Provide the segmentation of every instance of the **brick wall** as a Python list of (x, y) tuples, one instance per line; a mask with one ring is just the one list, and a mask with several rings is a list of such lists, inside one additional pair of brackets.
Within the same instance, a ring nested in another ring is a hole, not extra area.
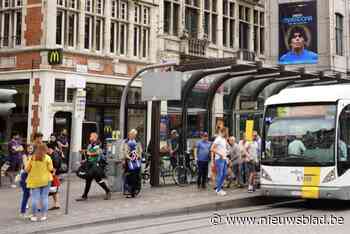
[(42, 23), (43, 19), (41, 0), (28, 0), (27, 9), (27, 13), (25, 17), (26, 30), (24, 33), (25, 40), (26, 42), (26, 46), (36, 46), (41, 44), (41, 39), (43, 35)]

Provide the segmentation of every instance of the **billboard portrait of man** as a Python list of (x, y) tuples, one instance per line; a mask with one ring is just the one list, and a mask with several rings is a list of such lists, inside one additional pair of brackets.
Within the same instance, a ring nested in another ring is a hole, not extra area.
[(279, 64), (315, 64), (318, 62), (317, 45), (317, 16), (316, 1), (307, 1), (303, 2), (299, 2), (280, 4), (279, 9), (280, 38), (279, 39)]

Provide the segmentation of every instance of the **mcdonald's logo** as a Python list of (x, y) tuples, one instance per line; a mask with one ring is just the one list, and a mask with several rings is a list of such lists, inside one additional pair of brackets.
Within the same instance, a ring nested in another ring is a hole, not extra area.
[(49, 65), (57, 65), (62, 64), (63, 57), (63, 53), (62, 49), (57, 49), (53, 50), (50, 50), (48, 53), (48, 61)]
[(104, 128), (104, 132), (107, 133), (111, 133), (112, 131), (112, 127), (110, 126), (105, 126)]

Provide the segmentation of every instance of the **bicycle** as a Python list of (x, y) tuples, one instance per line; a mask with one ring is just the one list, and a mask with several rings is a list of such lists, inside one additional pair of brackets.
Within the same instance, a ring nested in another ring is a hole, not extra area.
[[(184, 186), (189, 184), (195, 181), (195, 177), (198, 173), (197, 172), (197, 166), (189, 157), (189, 152), (186, 152), (186, 155), (179, 155), (178, 159), (178, 163), (176, 167), (174, 168), (173, 173), (173, 178), (175, 182), (176, 185), (180, 186)], [(187, 161), (186, 159), (187, 156)]]
[[(166, 177), (173, 177), (173, 169), (170, 163), (170, 157), (168, 156), (163, 156), (160, 158), (159, 173), (159, 177), (163, 179), (162, 180), (163, 184), (166, 184)], [(144, 165), (143, 170), (142, 168), (141, 175), (142, 183), (145, 184), (150, 180), (150, 173), (151, 155), (147, 153), (145, 153), (145, 157), (143, 158), (142, 162)]]

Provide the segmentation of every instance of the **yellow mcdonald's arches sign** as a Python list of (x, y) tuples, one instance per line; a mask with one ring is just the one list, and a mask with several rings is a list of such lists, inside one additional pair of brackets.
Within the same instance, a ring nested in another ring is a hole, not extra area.
[(112, 132), (112, 127), (110, 126), (105, 126), (104, 128), (104, 132), (107, 133)]
[(56, 49), (52, 50), (49, 50), (48, 55), (48, 63), (51, 65), (57, 65), (62, 64), (63, 57), (63, 53), (62, 49)]

